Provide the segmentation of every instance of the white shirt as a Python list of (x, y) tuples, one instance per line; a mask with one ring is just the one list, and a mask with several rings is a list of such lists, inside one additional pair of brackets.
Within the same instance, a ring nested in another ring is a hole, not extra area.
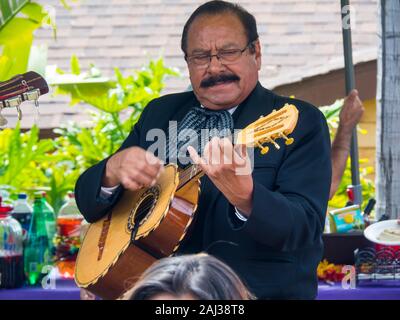
[[(118, 185), (111, 187), (103, 187), (102, 185), (100, 192), (100, 197), (104, 198), (102, 199), (107, 199), (113, 195), (116, 190), (120, 185), (118, 183)], [(247, 221), (247, 218), (241, 214), (237, 208), (235, 206), (235, 213), (239, 220), (243, 221), (243, 222)], [(228, 111), (231, 115), (236, 110), (238, 106), (228, 109)], [(205, 107), (201, 105), (202, 109), (203, 108)]]

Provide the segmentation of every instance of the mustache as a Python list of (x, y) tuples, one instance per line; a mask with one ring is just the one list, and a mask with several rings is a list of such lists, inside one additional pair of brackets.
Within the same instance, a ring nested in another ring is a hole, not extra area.
[(205, 79), (200, 83), (200, 87), (205, 88), (213, 86), (217, 84), (218, 83), (222, 83), (232, 81), (239, 81), (240, 79), (240, 77), (234, 74), (220, 74), (222, 75), (215, 76), (211, 76)]

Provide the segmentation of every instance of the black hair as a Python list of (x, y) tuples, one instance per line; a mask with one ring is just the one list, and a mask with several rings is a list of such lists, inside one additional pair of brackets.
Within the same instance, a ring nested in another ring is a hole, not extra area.
[(240, 279), (232, 269), (224, 263), (211, 255), (202, 253), (198, 254), (184, 255), (166, 258), (159, 260), (146, 270), (139, 280), (135, 284), (125, 295), (126, 299), (133, 300), (150, 300), (158, 294), (168, 293), (178, 297), (186, 294), (190, 294), (195, 298), (201, 300), (246, 300), (254, 298)]
[(254, 52), (254, 46), (253, 42), (257, 40), (259, 37), (257, 30), (256, 20), (254, 16), (238, 4), (228, 2), (220, 0), (214, 0), (205, 3), (197, 8), (191, 15), (185, 24), (182, 34), (181, 43), (181, 48), (184, 53), (186, 58), (187, 52), (186, 53), (187, 45), (188, 32), (194, 20), (198, 17), (208, 15), (216, 15), (223, 14), (227, 13), (236, 15), (241, 22), (245, 30), (249, 45), (251, 43), (250, 50)]

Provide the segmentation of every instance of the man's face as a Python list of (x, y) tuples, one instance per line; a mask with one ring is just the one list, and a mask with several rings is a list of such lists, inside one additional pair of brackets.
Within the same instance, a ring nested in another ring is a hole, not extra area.
[(256, 85), (258, 80), (258, 72), (261, 66), (261, 54), (259, 41), (255, 41), (255, 52), (251, 51), (247, 47), (243, 52), (239, 58), (233, 62), (225, 63), (213, 56), (209, 64), (199, 66), (189, 60), (192, 55), (216, 54), (220, 52), (238, 49), (243, 50), (248, 44), (248, 40), (243, 26), (241, 22), (235, 15), (229, 14), (222, 15), (210, 16), (209, 15), (197, 17), (190, 27), (188, 32), (187, 47), (188, 64), (190, 79), (195, 95), (202, 105), (210, 109), (218, 110), (230, 108), (236, 106), (246, 99)]

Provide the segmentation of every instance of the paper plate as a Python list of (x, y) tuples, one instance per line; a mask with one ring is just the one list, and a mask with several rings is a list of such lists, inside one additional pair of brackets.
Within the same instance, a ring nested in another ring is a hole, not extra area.
[(397, 220), (385, 220), (387, 221), (383, 221), (372, 224), (365, 229), (364, 232), (364, 236), (369, 240), (372, 242), (379, 244), (391, 246), (396, 246), (400, 245), (400, 240), (398, 241), (385, 241), (378, 239), (378, 238), (382, 232), (386, 229), (392, 229), (394, 228), (400, 230), (400, 225)]

